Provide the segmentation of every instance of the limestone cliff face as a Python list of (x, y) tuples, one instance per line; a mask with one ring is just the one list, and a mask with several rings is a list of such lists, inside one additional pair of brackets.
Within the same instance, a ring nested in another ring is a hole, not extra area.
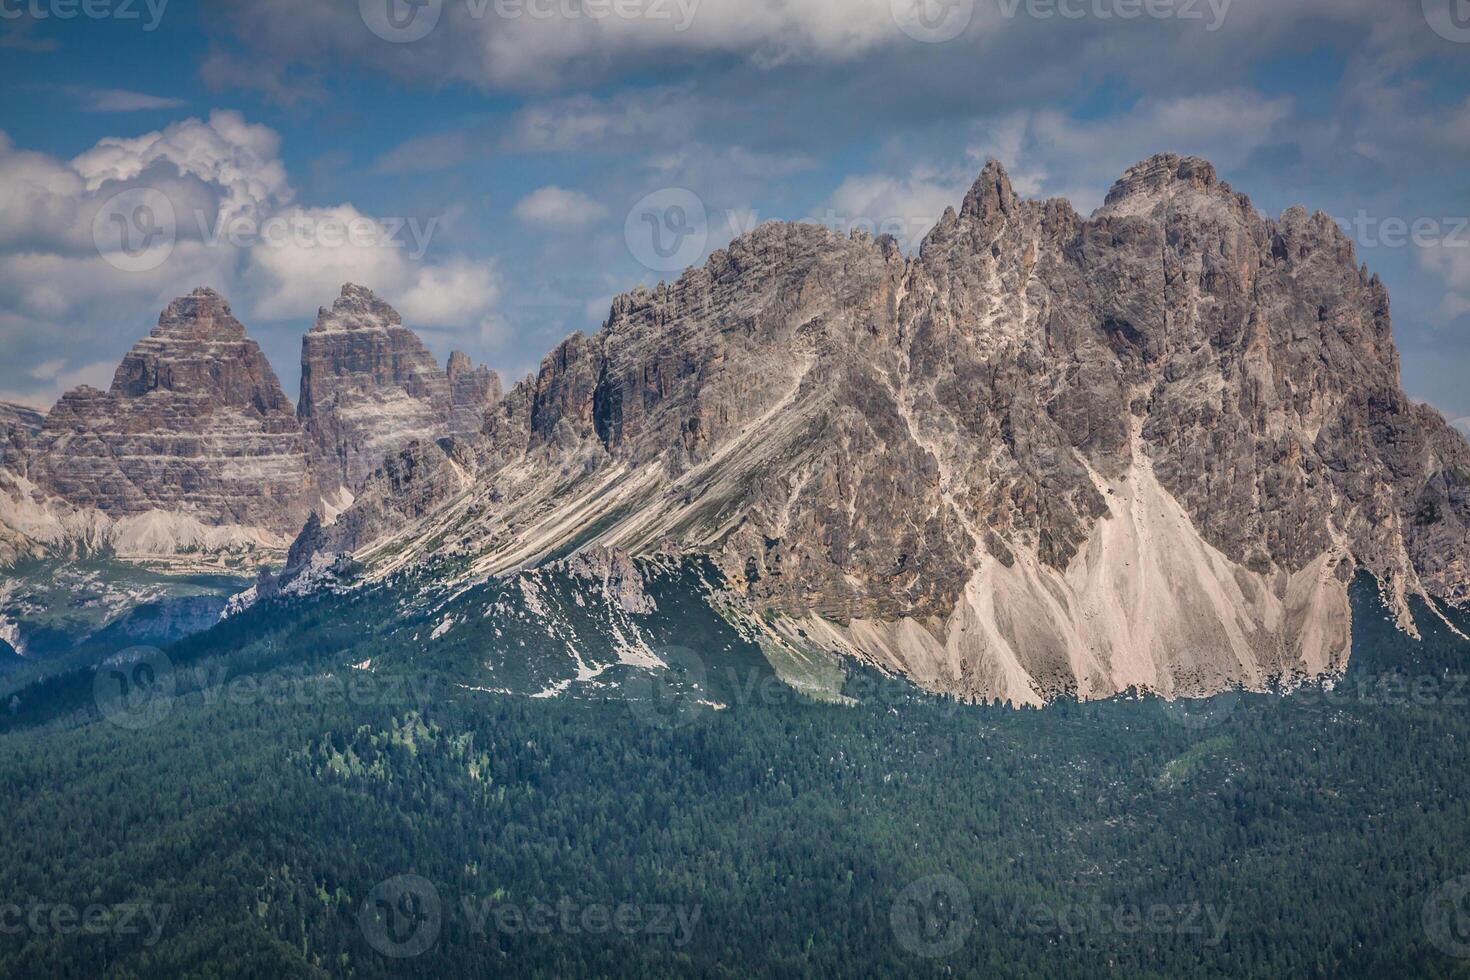
[(217, 292), (200, 289), (169, 304), (153, 331), (126, 354), (107, 392), (84, 386), (67, 393), (47, 416), (17, 465), (33, 499), (54, 495), (73, 510), (94, 511), (113, 521), (160, 512), (204, 526), (255, 527), (280, 536), (294, 535), (309, 514), (314, 498), (303, 436), (289, 402), (265, 357)]
[(474, 369), (467, 356), (457, 352), (450, 359), (448, 371), (440, 369), (417, 335), (407, 328), (396, 311), (365, 288), (348, 283), (330, 309), (322, 308), (314, 327), (303, 337), (301, 391), (298, 414), (308, 439), (314, 471), (327, 493), (340, 486), (355, 493), (387, 456), (417, 441), (430, 442), (452, 435), (472, 437), (480, 432), (485, 408), (499, 396), (499, 379), (487, 368)]
[(483, 431), (486, 412), (504, 396), (499, 376), (487, 366), (475, 366), (467, 354), (456, 351), (451, 353), (446, 369), (451, 406), (448, 428), (449, 434), (460, 439), (473, 440)]
[(843, 647), (932, 687), (975, 697), (1036, 703), (1066, 693), (1097, 698), (1135, 685), (1176, 695), (1318, 675), (1342, 668), (1349, 648), (1348, 578), (1360, 566), (1381, 578), (1406, 627), (1408, 594), (1459, 602), (1470, 596), (1470, 447), (1438, 415), (1403, 395), (1384, 286), (1357, 265), (1352, 244), (1329, 218), (1293, 208), (1274, 221), (1259, 214), (1202, 160), (1164, 154), (1130, 169), (1089, 219), (1063, 201), (1020, 201), (999, 164), (988, 164), (958, 211), (948, 211), (911, 258), (891, 241), (773, 222), (740, 239), (673, 283), (619, 297), (599, 334), (571, 336), (489, 414), (472, 458), (436, 465), (420, 457), (411, 512), (393, 515), (382, 507), (407, 470), (370, 479), (364, 492), (378, 509), (317, 532), (314, 551), (353, 551), (380, 574), (433, 554), (459, 553), (471, 574), (499, 573), (588, 545), (712, 554), (751, 603), (774, 610), (788, 639)]
[(0, 401), (0, 466), (18, 467), (28, 449), (30, 441), (40, 430), (44, 421), (44, 415), (28, 407)]

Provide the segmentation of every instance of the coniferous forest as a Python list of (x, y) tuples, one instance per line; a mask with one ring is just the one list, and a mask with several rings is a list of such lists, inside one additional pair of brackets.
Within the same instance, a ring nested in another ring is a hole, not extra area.
[[(724, 706), (514, 696), (464, 689), (425, 671), (354, 681), (352, 619), (362, 600), (325, 600), (251, 642), (264, 620), (223, 626), (169, 648), (168, 691), (145, 690), (147, 714), (109, 698), (106, 671), (77, 665), (7, 686), (0, 773), (6, 836), (0, 859), (0, 975), (16, 977), (630, 976), (1321, 977), (1470, 976), (1470, 811), (1462, 777), (1470, 757), (1470, 647), (1421, 609), (1422, 642), (1395, 631), (1366, 583), (1356, 587), (1356, 650), (1346, 679), (1286, 695), (1233, 693), (1174, 705), (1145, 697), (1027, 710), (954, 704), (848, 666), (849, 703), (813, 702), (766, 678), (726, 695)], [(160, 680), (139, 668), (124, 679), (143, 688)]]

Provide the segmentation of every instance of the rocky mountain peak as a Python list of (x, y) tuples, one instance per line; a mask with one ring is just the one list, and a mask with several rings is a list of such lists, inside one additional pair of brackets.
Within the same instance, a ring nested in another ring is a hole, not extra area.
[(368, 288), (352, 283), (345, 283), (331, 308), (319, 308), (317, 320), (311, 329), (314, 333), (335, 330), (385, 330), (391, 327), (402, 327), (402, 319), (399, 313), (389, 304), (381, 299)]
[(327, 492), (340, 485), (353, 493), (389, 457), (414, 441), (431, 443), (452, 435), (473, 437), (482, 427), (485, 409), (501, 396), (499, 378), (486, 367), (477, 368), (464, 352), (452, 353), (446, 370), (440, 368), (432, 354), (394, 308), (365, 287), (347, 283), (330, 309), (322, 309), (313, 328), (303, 337), (301, 394), (298, 412), (311, 447), (314, 469)]
[(162, 548), (175, 532), (193, 534), (202, 527), (238, 526), (284, 537), (297, 531), (310, 509), (313, 492), (302, 435), (291, 405), (263, 353), (216, 291), (204, 287), (168, 303), (155, 328), (125, 355), (107, 392), (83, 385), (63, 395), (23, 454), (25, 475), (39, 487), (75, 508), (94, 509), (113, 522), (144, 519), (148, 548)]
[(1114, 184), (1105, 198), (1104, 207), (1114, 206), (1132, 197), (1167, 198), (1183, 191), (1216, 191), (1227, 195), (1232, 193), (1229, 185), (1220, 180), (1214, 167), (1209, 161), (1197, 156), (1183, 156), (1170, 152), (1155, 155), (1129, 168)]
[(1018, 199), (1012, 187), (1007, 171), (998, 160), (989, 159), (964, 199), (960, 212), (960, 217), (982, 220), (992, 215), (1009, 213), (1017, 207)]
[(157, 325), (151, 333), (152, 337), (172, 340), (225, 341), (230, 342), (245, 339), (245, 327), (234, 317), (226, 300), (212, 288), (199, 287), (186, 296), (174, 299), (162, 312)]
[(474, 368), (472, 360), (465, 352), (456, 350), (451, 352), (446, 365), (446, 371), (451, 382), (458, 376), (471, 372)]
[(120, 399), (137, 399), (159, 390), (204, 400), (213, 407), (242, 407), (260, 414), (292, 411), (274, 371), (255, 341), (247, 336), (243, 325), (234, 317), (227, 302), (214, 290), (203, 287), (172, 301), (161, 314), (157, 326), (124, 356), (110, 386), (110, 395)]

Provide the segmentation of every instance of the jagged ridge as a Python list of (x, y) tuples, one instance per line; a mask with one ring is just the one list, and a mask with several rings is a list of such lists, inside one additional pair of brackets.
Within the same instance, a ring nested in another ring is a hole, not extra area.
[(1130, 169), (1088, 220), (1063, 201), (1020, 201), (1000, 164), (989, 163), (958, 211), (948, 210), (911, 259), (891, 241), (778, 222), (761, 226), (672, 283), (618, 297), (601, 333), (569, 338), (491, 414), (471, 457), (424, 442), (365, 487), (357, 507), (333, 527), (316, 529), (310, 550), (354, 552), (376, 576), (432, 556), (453, 554), (467, 579), (525, 567), (594, 542), (639, 553), (662, 550), (711, 554), (753, 605), (785, 613), (780, 622), (942, 689), (976, 697), (1038, 702), (1067, 692), (1095, 698), (1137, 685), (1175, 695), (1293, 680), (1341, 669), (1350, 639), (1347, 582), (1360, 564), (1382, 580), (1407, 629), (1407, 595), (1463, 601), (1469, 588), (1470, 448), (1437, 414), (1403, 395), (1384, 285), (1356, 264), (1353, 245), (1327, 216), (1293, 208), (1274, 221), (1261, 216), (1202, 159), (1163, 154)]

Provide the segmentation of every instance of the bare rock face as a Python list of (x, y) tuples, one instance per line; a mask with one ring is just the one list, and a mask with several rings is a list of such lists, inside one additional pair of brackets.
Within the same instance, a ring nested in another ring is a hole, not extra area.
[(480, 431), (485, 407), (499, 396), (499, 379), (487, 368), (475, 369), (463, 353), (451, 357), (448, 372), (440, 369), (417, 335), (405, 327), (398, 313), (366, 288), (348, 283), (330, 309), (322, 308), (314, 327), (303, 337), (301, 393), (298, 414), (308, 439), (314, 472), (327, 493), (339, 486), (355, 493), (387, 457), (413, 442), (431, 442), (452, 435), (470, 438)]
[(294, 535), (307, 517), (314, 500), (303, 435), (290, 404), (265, 357), (217, 292), (202, 288), (169, 304), (153, 331), (125, 356), (107, 392), (84, 386), (67, 393), (51, 411), (17, 464), (33, 498), (52, 494), (71, 510), (97, 513), (112, 521), (151, 515), (197, 527), (251, 527), (278, 536)]
[(7, 440), (16, 432), (31, 436), (35, 435), (41, 428), (45, 417), (39, 412), (26, 406), (0, 401), (0, 439)]
[(499, 376), (487, 366), (475, 366), (467, 354), (456, 351), (451, 353), (447, 365), (447, 377), (450, 393), (451, 409), (448, 428), (450, 434), (461, 439), (472, 440), (482, 432), (486, 412), (502, 398), (503, 394)]
[(40, 430), (44, 421), (43, 414), (28, 407), (0, 401), (0, 465), (18, 469), (28, 448), (30, 441)]
[[(931, 687), (975, 698), (1037, 703), (1066, 694), (1100, 698), (1135, 686), (1174, 695), (1293, 681), (1341, 670), (1351, 642), (1347, 582), (1358, 567), (1377, 575), (1407, 630), (1409, 595), (1461, 604), (1470, 594), (1470, 446), (1440, 416), (1403, 395), (1384, 285), (1357, 265), (1353, 245), (1327, 216), (1294, 209), (1271, 221), (1222, 181), (1207, 161), (1164, 153), (1129, 170), (1089, 219), (1063, 201), (1021, 201), (998, 163), (988, 164), (957, 212), (949, 210), (910, 258), (891, 241), (772, 222), (737, 240), (673, 283), (619, 297), (599, 334), (569, 338), (487, 415), (470, 482), (441, 480), (442, 462), (415, 468), (416, 513), (324, 527), (314, 548), (369, 556), (385, 569), (448, 549), (467, 558), (465, 575), (499, 574), (597, 544), (636, 555), (671, 551), (712, 555), (750, 603), (782, 614), (771, 621), (785, 640), (841, 647)], [(381, 502), (402, 474), (369, 480)]]

